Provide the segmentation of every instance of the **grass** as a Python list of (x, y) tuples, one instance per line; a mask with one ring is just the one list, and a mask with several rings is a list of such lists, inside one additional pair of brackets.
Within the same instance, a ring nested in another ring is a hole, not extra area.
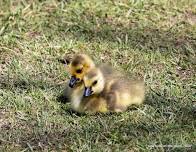
[[(44, 1), (22, 0), (15, 1), (9, 0), (2, 0), (0, 4), (0, 131), (0, 151), (100, 151), (194, 151), (196, 147), (196, 132), (195, 128), (196, 122), (196, 73), (196, 6), (194, 0), (142, 0), (118, 1), (88, 0), (66, 1), (48, 0)], [(58, 61), (65, 53), (76, 53), (81, 51), (86, 52), (92, 56), (96, 63), (109, 62), (118, 69), (122, 69), (130, 75), (144, 77), (147, 88), (145, 104), (139, 107), (131, 108), (122, 114), (103, 114), (79, 116), (69, 111), (71, 105), (57, 102), (57, 98), (61, 93), (68, 76), (63, 67)], [(153, 145), (160, 145), (156, 147), (149, 147)], [(165, 147), (165, 145), (172, 145), (172, 147)]]

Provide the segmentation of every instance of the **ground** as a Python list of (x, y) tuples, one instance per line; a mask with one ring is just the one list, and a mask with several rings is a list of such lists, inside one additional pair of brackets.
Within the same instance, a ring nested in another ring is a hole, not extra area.
[[(119, 1), (111, 0), (66, 0), (62, 1), (54, 0), (19, 0), (15, 1), (9, 0), (0, 0), (0, 131), (0, 151), (101, 151), (194, 151), (196, 147), (196, 83), (196, 6), (194, 0), (123, 0)], [(121, 69), (131, 77), (143, 77), (147, 88), (145, 103), (138, 107), (130, 107), (128, 111), (118, 114), (78, 115), (70, 111), (70, 105), (62, 103), (57, 100), (63, 89), (68, 76), (64, 68), (58, 61), (65, 53), (73, 54), (79, 52), (89, 53), (97, 64), (110, 62), (117, 69)]]

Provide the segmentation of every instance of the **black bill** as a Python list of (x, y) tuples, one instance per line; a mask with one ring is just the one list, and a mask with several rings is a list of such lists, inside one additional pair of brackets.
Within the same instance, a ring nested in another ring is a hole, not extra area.
[(78, 80), (76, 77), (72, 76), (69, 83), (69, 87), (73, 88), (77, 82)]
[(88, 89), (86, 86), (84, 92), (84, 97), (86, 97), (90, 96), (93, 92), (90, 86)]

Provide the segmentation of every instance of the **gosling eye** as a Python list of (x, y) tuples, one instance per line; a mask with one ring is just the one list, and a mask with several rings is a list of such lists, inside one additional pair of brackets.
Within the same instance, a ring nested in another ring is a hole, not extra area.
[(97, 84), (97, 80), (95, 80), (92, 84), (92, 86), (95, 86)]
[(80, 74), (81, 72), (82, 74), (82, 69), (78, 69), (77, 71), (76, 69), (76, 73)]

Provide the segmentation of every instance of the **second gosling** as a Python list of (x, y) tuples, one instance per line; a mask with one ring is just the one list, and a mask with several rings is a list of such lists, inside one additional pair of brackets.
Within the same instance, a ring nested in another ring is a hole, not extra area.
[(127, 78), (121, 74), (115, 74), (115, 72), (112, 72), (108, 73), (106, 69), (96, 68), (93, 68), (85, 75), (83, 80), (84, 82), (85, 87), (84, 96), (88, 97), (89, 96), (94, 95), (104, 98), (104, 99), (107, 103), (108, 108), (110, 111), (119, 112), (125, 111), (130, 105), (134, 104), (139, 105), (143, 103), (145, 95), (145, 88), (144, 83), (143, 81), (135, 80), (131, 80)]

